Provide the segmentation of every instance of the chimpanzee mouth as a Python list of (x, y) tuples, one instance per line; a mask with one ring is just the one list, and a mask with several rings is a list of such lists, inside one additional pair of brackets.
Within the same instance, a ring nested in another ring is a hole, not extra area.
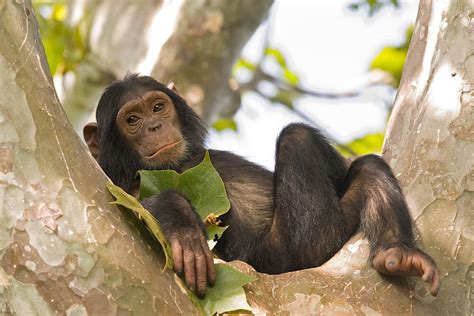
[(178, 140), (178, 141), (165, 145), (159, 148), (157, 151), (150, 155), (146, 156), (146, 159), (153, 159), (164, 151), (173, 147), (177, 145), (182, 142), (182, 140)]

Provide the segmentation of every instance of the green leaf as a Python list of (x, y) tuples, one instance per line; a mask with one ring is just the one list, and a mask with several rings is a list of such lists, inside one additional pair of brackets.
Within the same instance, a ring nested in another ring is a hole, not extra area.
[(186, 197), (202, 219), (206, 219), (209, 217), (217, 217), (227, 212), (230, 208), (230, 203), (227, 196), (223, 182), (218, 173), (213, 166), (208, 152), (206, 152), (204, 159), (200, 164), (188, 170), (181, 174), (171, 170), (139, 171), (141, 181), (140, 184), (140, 196), (142, 199), (172, 189), (176, 190)]
[(235, 71), (241, 68), (247, 69), (251, 71), (255, 71), (256, 69), (256, 65), (248, 60), (242, 57), (238, 59), (234, 66), (234, 71)]
[(225, 264), (216, 264), (216, 282), (214, 286), (208, 288), (204, 299), (199, 299), (198, 301), (202, 306), (207, 315), (211, 315), (238, 310), (244, 310), (251, 311), (251, 307), (247, 304), (245, 292), (242, 287), (243, 286), (255, 280), (256, 278), (241, 272), (229, 265)]
[(229, 226), (224, 226), (224, 227), (216, 225), (212, 225), (212, 226), (206, 228), (206, 230), (208, 238), (208, 245), (211, 250), (214, 248), (217, 243), (218, 240)]
[(374, 133), (372, 134), (368, 134), (363, 137), (354, 140), (346, 145), (354, 151), (358, 155), (373, 153), (380, 153), (383, 145), (384, 137), (384, 133)]
[(399, 83), (401, 78), (403, 67), (406, 57), (407, 53), (407, 49), (395, 47), (385, 47), (374, 59), (371, 64), (371, 69), (380, 69), (384, 71), (389, 72), (397, 81), (397, 86)]
[(273, 48), (266, 48), (265, 51), (265, 55), (272, 56), (273, 56), (279, 65), (284, 68), (287, 68), (287, 65), (286, 60), (281, 52), (281, 51), (278, 50)]
[(293, 72), (287, 68), (285, 68), (283, 73), (284, 77), (289, 84), (293, 86), (297, 86), (299, 82), (299, 77)]
[(290, 109), (291, 109), (295, 108), (293, 103), (296, 97), (295, 94), (290, 91), (282, 90), (284, 89), (279, 89), (276, 95), (273, 96), (269, 98), (270, 101), (274, 103), (279, 103), (283, 105), (284, 105)]
[(173, 268), (172, 254), (171, 249), (161, 228), (159, 223), (154, 216), (143, 207), (136, 198), (130, 195), (123, 190), (119, 187), (111, 183), (107, 183), (106, 186), (110, 193), (117, 199), (111, 204), (116, 204), (124, 207), (128, 209), (133, 211), (136, 215), (138, 217), (144, 221), (147, 227), (152, 234), (162, 246), (165, 257), (165, 268)]
[(237, 123), (232, 119), (220, 119), (216, 121), (215, 121), (212, 127), (218, 131), (221, 131), (226, 129), (230, 129), (234, 131), (237, 131)]

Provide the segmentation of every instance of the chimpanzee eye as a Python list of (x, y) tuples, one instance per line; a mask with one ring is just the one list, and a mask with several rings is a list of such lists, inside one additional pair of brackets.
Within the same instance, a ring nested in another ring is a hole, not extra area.
[(137, 123), (139, 119), (137, 116), (133, 115), (132, 115), (128, 117), (127, 118), (126, 120), (129, 125), (133, 125)]
[(153, 112), (158, 113), (162, 112), (164, 108), (164, 104), (162, 103), (156, 103), (153, 108)]

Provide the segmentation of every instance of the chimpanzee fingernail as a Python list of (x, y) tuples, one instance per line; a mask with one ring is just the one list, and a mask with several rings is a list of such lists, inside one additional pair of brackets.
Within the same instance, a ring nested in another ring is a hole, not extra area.
[(395, 262), (394, 261), (390, 261), (386, 264), (390, 267), (391, 267), (395, 266)]

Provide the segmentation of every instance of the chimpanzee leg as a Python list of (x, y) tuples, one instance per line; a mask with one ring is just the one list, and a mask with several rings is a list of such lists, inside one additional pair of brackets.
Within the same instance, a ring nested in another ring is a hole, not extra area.
[[(416, 247), (408, 208), (399, 185), (390, 168), (380, 157), (373, 155), (368, 155), (355, 160), (350, 166), (345, 183), (346, 191), (340, 202), (341, 211), (347, 215), (356, 216), (356, 212), (360, 212), (360, 228), (368, 239), (370, 244), (370, 262), (376, 270), (382, 273), (396, 275), (409, 275), (420, 276), (423, 280), (431, 283), (430, 293), (437, 296), (439, 285), (439, 272), (432, 258)], [(356, 221), (358, 220), (345, 215), (345, 221)]]
[(258, 271), (261, 264), (270, 273), (299, 269), (317, 266), (329, 259), (344, 243), (358, 227), (358, 220), (347, 228), (344, 224), (343, 216), (339, 208), (339, 200), (342, 193), (337, 183), (343, 183), (348, 168), (344, 159), (327, 141), (317, 130), (303, 124), (292, 124), (285, 128), (281, 133), (277, 143), (274, 182), (274, 203), (275, 215), (273, 224), (265, 239), (259, 243), (262, 250), (256, 249), (256, 260), (252, 264)]
[(256, 242), (251, 264), (258, 270), (269, 273), (276, 273), (318, 266), (334, 255), (359, 227), (368, 238), (371, 246), (371, 262), (379, 272), (398, 275), (416, 275), (431, 283), (431, 294), (436, 295), (439, 285), (439, 273), (432, 259), (414, 246), (414, 240), (411, 221), (406, 203), (398, 183), (387, 164), (380, 158), (372, 154), (356, 159), (348, 169), (346, 162), (328, 143), (317, 130), (302, 124), (292, 124), (283, 130), (278, 139), (274, 180), (274, 218), (272, 226), (264, 238)]
[(360, 211), (360, 225), (361, 229), (370, 242), (371, 250), (371, 260), (375, 256), (376, 252), (400, 243), (410, 247), (414, 247), (414, 239), (411, 220), (405, 199), (396, 179), (392, 173), (390, 168), (383, 159), (375, 155), (367, 155), (357, 159), (351, 164), (345, 181), (347, 189), (340, 202), (341, 209), (347, 213), (354, 209)]

